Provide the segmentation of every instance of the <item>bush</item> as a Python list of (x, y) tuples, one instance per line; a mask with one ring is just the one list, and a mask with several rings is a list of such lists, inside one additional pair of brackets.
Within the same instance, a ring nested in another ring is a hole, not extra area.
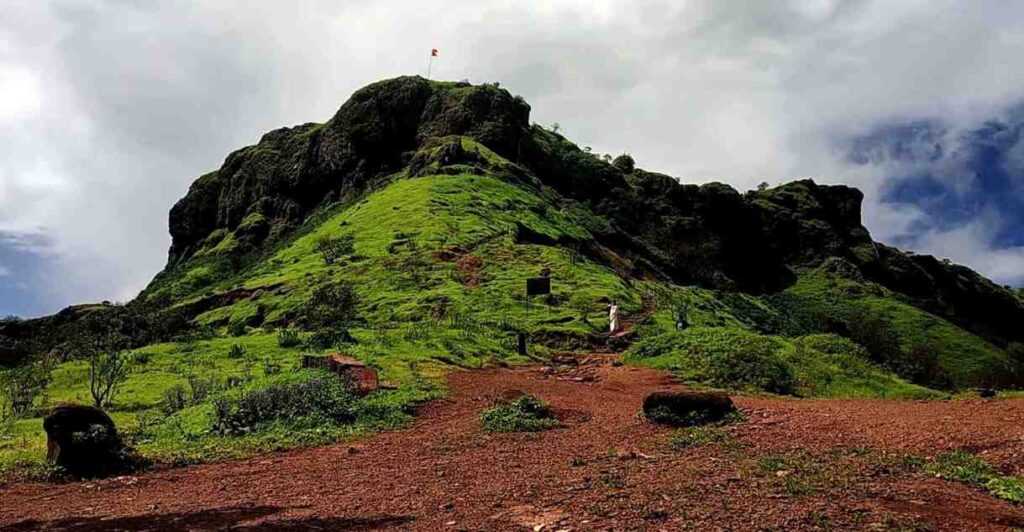
[(547, 403), (529, 395), (522, 395), (513, 399), (500, 401), (492, 408), (484, 412), (481, 416), (481, 424), (484, 431), (491, 432), (533, 432), (545, 430), (557, 427), (558, 423)]
[(235, 360), (243, 359), (246, 355), (246, 349), (240, 344), (235, 343), (230, 347), (228, 354), (228, 358)]
[(347, 329), (343, 328), (324, 328), (316, 331), (305, 340), (304, 344), (307, 349), (314, 350), (320, 350), (332, 348), (347, 343), (354, 343), (355, 341)]
[(163, 397), (161, 401), (160, 408), (164, 414), (169, 415), (184, 409), (187, 404), (187, 395), (185, 387), (180, 384), (176, 384), (168, 388), (163, 391)]
[(205, 379), (194, 376), (189, 376), (187, 380), (190, 392), (190, 404), (194, 406), (201, 403), (215, 390), (216, 384), (213, 379)]
[(635, 161), (629, 154), (621, 154), (612, 160), (612, 165), (624, 173), (629, 174), (633, 172), (635, 168)]
[(317, 250), (323, 258), (326, 264), (330, 265), (335, 263), (343, 257), (354, 253), (354, 245), (355, 237), (350, 233), (345, 233), (337, 237), (333, 237), (325, 236), (318, 239), (316, 244)]
[(355, 320), (358, 301), (354, 288), (350, 282), (343, 281), (332, 283), (324, 284), (314, 290), (302, 311), (302, 318), (305, 325), (312, 329), (335, 329), (347, 326)]
[(227, 327), (227, 331), (228, 335), (234, 337), (238, 337), (243, 336), (247, 334), (247, 324), (243, 321), (230, 321)]
[(23, 417), (33, 409), (44, 395), (47, 387), (51, 383), (52, 364), (47, 360), (44, 360), (24, 365), (0, 373), (0, 390), (2, 394), (0, 419), (10, 422)]
[(110, 404), (119, 392), (122, 384), (127, 380), (130, 370), (128, 365), (129, 354), (118, 349), (113, 349), (107, 352), (97, 351), (92, 352), (89, 357), (89, 387), (95, 408), (101, 409)]
[(846, 311), (843, 317), (847, 332), (846, 336), (866, 349), (871, 359), (878, 363), (895, 370), (901, 365), (902, 353), (899, 334), (889, 322), (866, 309), (857, 306)]
[(351, 420), (354, 399), (337, 378), (315, 377), (300, 382), (272, 384), (264, 388), (248, 392), (235, 402), (219, 399), (214, 406), (214, 431), (222, 434), (237, 435), (248, 433), (265, 424), (277, 421), (293, 421), (313, 417), (319, 422), (327, 421), (340, 424)]
[(270, 376), (280, 374), (282, 370), (282, 366), (280, 364), (267, 360), (263, 360), (263, 371), (265, 376)]
[(656, 366), (664, 367), (680, 374), (685, 379), (723, 388), (753, 388), (778, 394), (793, 394), (797, 384), (792, 369), (779, 355), (780, 347), (774, 338), (759, 335), (739, 328), (723, 327), (693, 327), (684, 331), (678, 331), (651, 337), (642, 338), (629, 349), (627, 356), (634, 359), (658, 359)]
[(285, 348), (298, 347), (302, 342), (298, 331), (293, 329), (283, 329), (278, 332), (277, 341), (279, 347)]

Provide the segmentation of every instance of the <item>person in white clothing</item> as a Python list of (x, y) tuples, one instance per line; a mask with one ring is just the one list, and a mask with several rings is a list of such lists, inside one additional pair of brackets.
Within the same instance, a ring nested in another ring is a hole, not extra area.
[(609, 307), (609, 312), (610, 332), (614, 334), (619, 328), (619, 307), (614, 300)]

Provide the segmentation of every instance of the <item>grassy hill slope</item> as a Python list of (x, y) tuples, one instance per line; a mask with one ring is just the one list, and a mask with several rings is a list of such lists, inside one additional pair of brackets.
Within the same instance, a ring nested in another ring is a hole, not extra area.
[[(136, 300), (126, 305), (76, 306), (50, 318), (0, 325), (0, 356), (31, 361), (48, 352), (57, 363), (43, 395), (0, 436), (0, 471), (41, 469), (45, 443), (39, 418), (56, 402), (89, 402), (88, 364), (78, 341), (116, 331), (131, 373), (107, 408), (143, 456), (161, 463), (180, 464), (321, 443), (405, 422), (418, 402), (444, 393), (439, 376), (448, 371), (541, 360), (554, 352), (626, 349), (626, 362), (666, 369), (692, 385), (809, 397), (937, 398), (973, 385), (1013, 387), (1024, 383), (1024, 358), (1003, 327), (978, 321), (978, 301), (1020, 306), (1020, 300), (967, 275), (938, 302), (889, 287), (948, 270), (884, 255), (859, 223), (859, 192), (805, 181), (743, 195), (723, 185), (681, 185), (672, 178), (639, 170), (622, 157), (611, 163), (538, 126), (526, 126), (521, 102), (493, 86), (472, 87), (406, 78), (359, 91), (331, 121), (271, 132), (259, 144), (231, 154), (221, 170), (201, 177), (171, 214), (175, 244), (167, 267)], [(299, 369), (301, 355), (343, 351), (377, 369), (394, 387), (361, 399), (331, 388), (319, 372)], [(605, 305), (618, 301), (632, 329), (623, 339), (609, 341)], [(551, 296), (526, 298), (525, 280), (545, 273), (553, 279)], [(346, 413), (341, 419), (315, 410), (326, 401)], [(899, 263), (898, 275), (872, 277), (878, 268)], [(260, 419), (245, 418), (257, 401), (268, 414)], [(526, 356), (516, 350), (519, 334), (529, 337)]]

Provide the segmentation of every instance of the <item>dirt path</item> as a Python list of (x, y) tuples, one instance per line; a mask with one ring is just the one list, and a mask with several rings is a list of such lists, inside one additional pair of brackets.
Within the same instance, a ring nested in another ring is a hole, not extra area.
[[(28, 483), (0, 487), (0, 528), (15, 530), (204, 530), (232, 527), (261, 530), (502, 530), (855, 529), (929, 526), (937, 530), (1004, 530), (1024, 526), (1024, 509), (996, 500), (982, 491), (902, 468), (898, 454), (933, 455), (946, 449), (966, 447), (982, 452), (1002, 467), (1024, 463), (1024, 401), (899, 402), (858, 400), (826, 401), (738, 398), (749, 421), (728, 427), (725, 441), (674, 450), (664, 443), (671, 431), (648, 424), (636, 415), (645, 393), (674, 384), (663, 372), (602, 364), (594, 368), (595, 382), (576, 382), (542, 374), (537, 367), (453, 373), (451, 398), (426, 405), (411, 428), (375, 436), (362, 442), (265, 456), (243, 461), (154, 472), (136, 477), (59, 485)], [(487, 435), (479, 431), (478, 415), (496, 394), (518, 388), (553, 403), (566, 428), (534, 434)]]

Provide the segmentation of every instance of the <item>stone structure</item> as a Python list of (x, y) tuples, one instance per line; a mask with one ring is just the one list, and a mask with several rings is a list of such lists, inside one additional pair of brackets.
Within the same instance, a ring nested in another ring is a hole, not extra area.
[(338, 353), (324, 356), (310, 355), (303, 356), (303, 368), (322, 368), (343, 377), (354, 392), (361, 395), (365, 395), (378, 389), (380, 385), (376, 371), (353, 357)]

